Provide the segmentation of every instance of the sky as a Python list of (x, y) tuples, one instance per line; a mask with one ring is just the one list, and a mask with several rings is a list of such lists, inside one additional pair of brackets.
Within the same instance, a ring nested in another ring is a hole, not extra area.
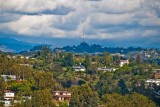
[(42, 43), (46, 40), (46, 43), (50, 43), (56, 38), (63, 39), (65, 45), (65, 39), (71, 41), (78, 40), (84, 37), (87, 41), (93, 41), (93, 43), (103, 43), (103, 45), (108, 45), (111, 41), (111, 45), (120, 46), (124, 46), (124, 41), (126, 46), (160, 47), (160, 0), (0, 0), (0, 36), (4, 36), (16, 38), (24, 41), (31, 42), (38, 42)]

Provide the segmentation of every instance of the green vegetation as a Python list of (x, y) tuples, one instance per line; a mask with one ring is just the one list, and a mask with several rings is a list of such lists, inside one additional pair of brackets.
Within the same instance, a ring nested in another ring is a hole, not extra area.
[(73, 91), (70, 104), (70, 107), (97, 107), (99, 99), (98, 98), (98, 94), (92, 90), (88, 84), (84, 84), (84, 85), (76, 87), (74, 87), (72, 91)]
[(5, 84), (4, 80), (0, 75), (0, 99), (2, 95), (3, 97), (3, 90), (5, 90)]
[[(52, 52), (49, 48), (44, 46), (41, 50), (24, 53), (32, 56), (28, 59), (23, 57), (22, 59), (20, 55), (15, 55), (6, 53), (0, 52), (0, 74), (3, 75), (16, 75), (17, 79), (16, 81), (12, 80), (5, 82), (3, 78), (0, 75), (0, 96), (2, 97), (5, 89), (12, 90), (16, 95), (15, 99), (19, 100), (23, 99), (23, 96), (32, 96), (32, 100), (28, 99), (24, 102), (14, 104), (14, 107), (55, 107), (57, 102), (53, 100), (53, 91), (58, 90), (67, 90), (72, 92), (72, 94), (70, 102), (69, 107), (95, 107), (99, 106), (110, 107), (153, 107), (160, 106), (160, 98), (156, 97), (155, 92), (160, 90), (160, 87), (155, 85), (153, 86), (148, 86), (148, 88), (145, 88), (145, 80), (149, 78), (154, 78), (155, 71), (154, 73), (153, 69), (160, 68), (159, 64), (152, 63), (153, 59), (148, 58), (147, 60), (143, 60), (139, 53), (134, 56), (134, 57), (129, 54), (125, 58), (129, 59), (130, 63), (119, 68), (119, 61), (124, 58), (122, 57), (116, 54), (117, 55), (112, 55), (107, 52), (100, 54), (75, 54), (64, 52)], [(81, 65), (86, 68), (86, 72), (79, 72), (73, 71), (72, 67), (77, 65)], [(97, 70), (98, 67), (117, 68), (117, 70), (108, 72), (110, 71)], [(59, 102), (60, 107), (68, 107), (68, 102)]]
[(146, 97), (140, 94), (136, 93), (135, 93), (128, 95), (123, 96), (119, 94), (115, 93), (111, 93), (113, 94), (105, 94), (102, 98), (103, 104), (104, 102), (105, 107), (155, 107), (157, 106), (153, 103), (154, 102), (150, 100)]

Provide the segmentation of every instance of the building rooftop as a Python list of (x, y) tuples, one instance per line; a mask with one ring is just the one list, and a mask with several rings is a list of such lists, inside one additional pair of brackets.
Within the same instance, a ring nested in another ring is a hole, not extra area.
[(56, 90), (58, 91), (54, 91), (52, 92), (64, 93), (72, 93), (68, 91), (62, 91)]

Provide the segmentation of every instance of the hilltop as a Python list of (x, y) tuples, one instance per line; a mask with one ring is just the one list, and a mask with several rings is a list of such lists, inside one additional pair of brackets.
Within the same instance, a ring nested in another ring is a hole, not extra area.
[(106, 52), (106, 51), (110, 53), (120, 53), (125, 54), (129, 52), (136, 51), (146, 50), (146, 48), (142, 48), (138, 47), (139, 48), (129, 47), (128, 48), (122, 47), (103, 47), (100, 45), (95, 44), (91, 45), (90, 46), (87, 42), (83, 42), (78, 45), (76, 46), (65, 46), (61, 48), (55, 48), (54, 51), (57, 49), (66, 51), (67, 52), (82, 53), (97, 53)]

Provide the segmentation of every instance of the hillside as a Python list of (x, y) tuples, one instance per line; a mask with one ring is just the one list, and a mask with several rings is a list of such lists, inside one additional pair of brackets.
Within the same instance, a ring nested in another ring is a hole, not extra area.
[(76, 46), (66, 46), (58, 49), (63, 50), (67, 52), (83, 53), (92, 53), (107, 52), (105, 51), (112, 53), (120, 53), (125, 54), (129, 52), (138, 51), (145, 50), (147, 49), (143, 48), (137, 47), (139, 48), (130, 47), (126, 48), (122, 47), (103, 47), (100, 45), (95, 44), (91, 45), (87, 44), (89, 43), (83, 42), (82, 43)]
[(14, 39), (14, 38), (0, 37), (0, 50), (6, 52), (17, 52), (15, 53), (22, 51), (31, 49), (35, 44), (24, 42)]

